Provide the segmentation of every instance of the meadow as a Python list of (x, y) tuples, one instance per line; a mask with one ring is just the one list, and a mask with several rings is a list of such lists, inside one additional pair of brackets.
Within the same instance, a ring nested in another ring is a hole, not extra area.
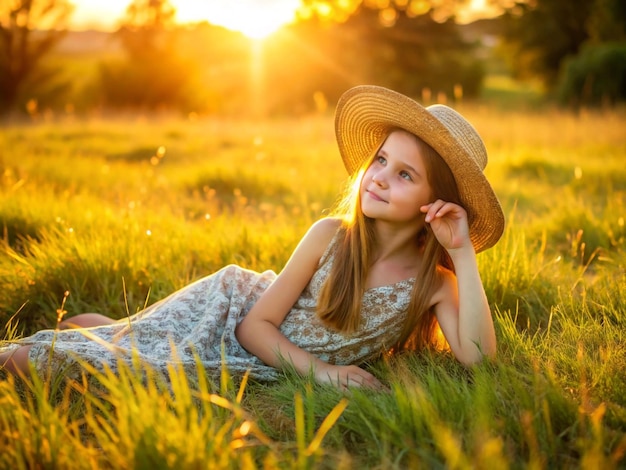
[[(196, 384), (174, 369), (169, 389), (156, 381), (139, 381), (130, 369), (117, 376), (96, 373), (95, 382), (67, 382), (62, 377), (25, 383), (2, 374), (0, 384), (0, 468), (298, 468), (491, 468), (626, 468), (626, 112), (620, 111), (505, 110), (467, 103), (459, 107), (484, 137), (490, 158), (486, 172), (500, 198), (507, 218), (506, 232), (497, 246), (479, 255), (481, 275), (491, 304), (499, 343), (497, 357), (467, 370), (446, 353), (418, 353), (382, 359), (370, 367), (390, 388), (389, 393), (355, 389), (345, 393), (286, 371), (281, 382), (268, 384), (232, 380), (224, 370), (219, 384), (201, 378)], [(97, 311), (119, 319), (232, 262), (254, 270), (280, 270), (307, 227), (331, 208), (347, 177), (335, 147), (332, 117), (324, 115), (281, 120), (246, 121), (167, 116), (83, 117), (64, 115), (4, 124), (0, 136), (0, 223), (3, 233), (0, 255), (0, 322), (5, 342), (42, 328), (55, 328), (59, 317)]]

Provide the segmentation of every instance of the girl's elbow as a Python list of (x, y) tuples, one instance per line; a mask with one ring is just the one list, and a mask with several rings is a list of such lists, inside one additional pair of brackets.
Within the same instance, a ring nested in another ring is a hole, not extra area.
[(241, 346), (248, 351), (252, 353), (251, 349), (255, 349), (260, 340), (264, 336), (259, 332), (266, 331), (265, 322), (264, 320), (253, 319), (246, 317), (238, 323), (234, 331), (235, 337)]
[(491, 359), (495, 358), (497, 351), (497, 344), (494, 336), (484, 347), (480, 348), (479, 347), (480, 361), (486, 358)]
[(467, 353), (457, 355), (457, 359), (465, 366), (470, 367), (476, 365), (480, 363), (486, 359), (493, 359), (496, 354), (496, 345), (494, 344), (487, 347), (482, 348), (478, 345), (474, 345)]
[(247, 333), (249, 326), (244, 318), (235, 328), (234, 332), (236, 340), (246, 349), (247, 337)]
[(483, 357), (482, 355), (478, 354), (477, 355), (467, 356), (457, 356), (457, 360), (464, 366), (468, 368), (478, 364), (482, 361)]

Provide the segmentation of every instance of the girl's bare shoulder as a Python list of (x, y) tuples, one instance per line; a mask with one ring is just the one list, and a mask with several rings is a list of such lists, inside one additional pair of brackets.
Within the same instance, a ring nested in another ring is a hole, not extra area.
[(321, 236), (326, 236), (332, 238), (340, 227), (342, 223), (342, 219), (338, 217), (327, 217), (320, 219), (314, 223), (311, 229), (313, 230)]
[(311, 226), (303, 240), (303, 244), (317, 252), (320, 256), (326, 249), (336, 234), (341, 225), (341, 219), (333, 217), (327, 217), (329, 218), (324, 218), (317, 221)]
[(341, 224), (341, 219), (328, 217), (318, 220), (310, 227), (293, 254), (291, 258), (298, 258), (307, 265), (307, 260), (316, 266), (335, 235)]

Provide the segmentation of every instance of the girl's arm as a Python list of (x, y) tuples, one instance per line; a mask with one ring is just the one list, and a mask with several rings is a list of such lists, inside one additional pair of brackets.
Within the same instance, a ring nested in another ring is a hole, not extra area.
[(444, 335), (457, 359), (463, 364), (470, 365), (478, 362), (485, 356), (493, 356), (496, 351), (496, 340), (493, 322), (489, 306), (478, 271), (474, 249), (470, 249), (465, 252), (457, 252), (452, 257), (456, 271), (456, 276), (450, 271), (443, 274), (443, 284), (437, 295), (439, 299), (435, 306), (435, 314)]
[(437, 201), (426, 207), (426, 222), (430, 223), (433, 232), (441, 244), (448, 252), (454, 264), (456, 274), (442, 270), (442, 284), (434, 298), (434, 309), (440, 326), (452, 351), (460, 362), (469, 365), (480, 361), (484, 355), (491, 356), (496, 352), (496, 338), (490, 309), (479, 274), (475, 252), (470, 240), (466, 211), (458, 205), (441, 201)]
[(330, 382), (336, 385), (361, 385), (378, 386), (378, 382), (372, 375), (356, 366), (337, 366), (329, 364), (293, 344), (279, 330), (280, 325), (297, 300), (317, 269), (320, 259), (338, 228), (340, 220), (328, 218), (319, 221), (314, 224), (300, 242), (282, 271), (262, 295), (250, 311), (237, 327), (235, 333), (238, 340), (244, 348), (270, 366), (281, 368), (283, 359), (289, 361), (299, 373), (306, 376), (312, 369), (318, 382)]

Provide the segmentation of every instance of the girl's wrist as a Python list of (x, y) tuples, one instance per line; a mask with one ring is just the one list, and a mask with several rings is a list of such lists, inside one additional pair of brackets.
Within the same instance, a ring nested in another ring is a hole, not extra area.
[(447, 251), (453, 262), (459, 259), (475, 258), (476, 254), (475, 250), (471, 242), (468, 243), (456, 248), (448, 249)]

